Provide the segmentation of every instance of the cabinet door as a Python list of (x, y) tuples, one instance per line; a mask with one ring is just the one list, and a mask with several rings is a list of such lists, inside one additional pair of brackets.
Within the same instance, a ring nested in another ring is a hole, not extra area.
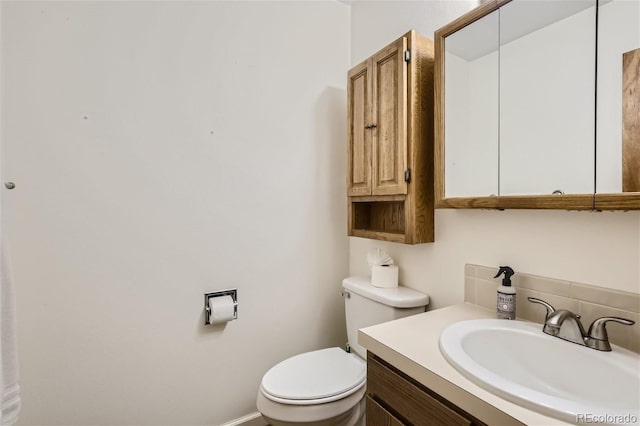
[(371, 139), (372, 135), (371, 124), (371, 83), (369, 61), (365, 61), (349, 71), (348, 76), (348, 175), (347, 190), (349, 196), (371, 195), (371, 182), (372, 178), (371, 167)]
[(372, 122), (374, 126), (371, 131), (373, 137), (372, 144), (373, 183), (372, 194), (377, 195), (407, 194), (407, 184), (404, 178), (407, 162), (407, 64), (404, 57), (407, 46), (407, 38), (403, 37), (380, 51), (373, 56), (372, 71), (373, 98), (372, 103)]
[(402, 417), (402, 422), (415, 425), (450, 426), (470, 426), (482, 424), (473, 420), (471, 416), (459, 413), (460, 409), (449, 402), (443, 402), (441, 397), (436, 397), (433, 392), (412, 381), (389, 367), (368, 351), (367, 366), (367, 394), (372, 399), (383, 401), (386, 407), (391, 407), (395, 413)]

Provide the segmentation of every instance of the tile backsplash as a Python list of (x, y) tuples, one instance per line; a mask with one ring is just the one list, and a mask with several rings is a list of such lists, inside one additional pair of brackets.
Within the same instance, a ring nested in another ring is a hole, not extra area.
[[(610, 342), (640, 354), (640, 294), (632, 293), (567, 281), (516, 272), (512, 279), (512, 284), (516, 289), (516, 318), (540, 323), (544, 322), (546, 311), (542, 306), (529, 302), (526, 297), (535, 297), (545, 300), (557, 309), (568, 309), (580, 315), (586, 330), (595, 318), (606, 316), (614, 316), (626, 318), (635, 321), (635, 325), (627, 326), (609, 322), (607, 328)], [(493, 278), (499, 268), (467, 264), (465, 268), (465, 301), (491, 309), (496, 309), (496, 292), (502, 278)]]

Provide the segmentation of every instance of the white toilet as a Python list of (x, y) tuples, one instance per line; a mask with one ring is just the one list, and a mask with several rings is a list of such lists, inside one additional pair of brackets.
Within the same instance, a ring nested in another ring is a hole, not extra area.
[(343, 426), (364, 425), (366, 378), (366, 349), (357, 344), (357, 330), (361, 328), (423, 312), (430, 299), (427, 295), (405, 287), (389, 288), (379, 288), (371, 286), (369, 278), (349, 277), (343, 281), (347, 333), (351, 353), (335, 347), (305, 353), (288, 358), (271, 368), (263, 377), (257, 398), (257, 408), (265, 419), (273, 426), (299, 425), (314, 426)]

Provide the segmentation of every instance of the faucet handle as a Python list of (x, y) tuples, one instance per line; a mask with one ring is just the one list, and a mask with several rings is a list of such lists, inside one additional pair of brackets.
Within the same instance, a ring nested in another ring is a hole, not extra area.
[(551, 313), (555, 312), (555, 308), (544, 300), (532, 297), (527, 297), (528, 301), (539, 304), (543, 305), (547, 310), (547, 311), (545, 318), (545, 322)]
[(631, 325), (635, 324), (635, 321), (623, 318), (617, 317), (602, 317), (594, 320), (589, 329), (588, 334), (590, 338), (604, 341), (608, 341), (608, 334), (606, 328), (606, 322), (615, 322), (620, 323), (626, 325)]

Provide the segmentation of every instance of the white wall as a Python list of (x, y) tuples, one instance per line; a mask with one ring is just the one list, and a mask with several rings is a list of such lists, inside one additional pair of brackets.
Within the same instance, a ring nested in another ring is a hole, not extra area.
[[(517, 271), (640, 293), (640, 271), (638, 267), (640, 256), (640, 212), (605, 212), (601, 213), (554, 211), (495, 211), (442, 209), (436, 211), (436, 243), (411, 246), (350, 237), (350, 274), (367, 274), (366, 252), (372, 247), (382, 247), (395, 258), (400, 266), (400, 281), (406, 285), (429, 293), (432, 298), (431, 308), (438, 308), (463, 301), (465, 263), (474, 263), (488, 266), (509, 264)], [(352, 64), (357, 62), (412, 27), (427, 37), (433, 37), (433, 31), (473, 7), (476, 2), (434, 2), (430, 1), (402, 2), (389, 1), (385, 2), (355, 2), (352, 8)]]
[[(475, 5), (475, 1), (356, 1), (351, 8), (339, 2), (43, 2), (2, 2), (1, 135), (5, 155), (4, 176), (19, 186), (3, 196), (18, 294), (19, 336), (23, 397), (21, 424), (219, 424), (255, 410), (254, 398), (261, 375), (277, 361), (300, 351), (344, 343), (345, 335), (339, 284), (345, 274), (367, 274), (366, 253), (370, 247), (384, 247), (399, 261), (403, 283), (431, 294), (432, 308), (462, 302), (464, 263), (511, 264), (516, 270), (636, 292), (640, 291), (640, 213), (584, 213), (556, 211), (505, 211), (437, 210), (436, 243), (411, 246), (346, 237), (345, 159), (345, 71), (412, 27), (426, 36)], [(240, 319), (223, 327), (202, 327), (202, 298), (205, 291), (235, 286), (239, 289)]]
[[(345, 73), (349, 66), (349, 6), (328, 2), (2, 2), (2, 140), (5, 150), (5, 177), (16, 182), (18, 188), (3, 195), (18, 294), (19, 340), (23, 397), (21, 424), (219, 424), (255, 411), (255, 398), (262, 374), (275, 363), (298, 352), (345, 343), (343, 304), (339, 294), (341, 280), (348, 272), (348, 241), (346, 236), (345, 155), (346, 114)], [(239, 292), (239, 319), (223, 327), (203, 327), (203, 293), (235, 286)]]

